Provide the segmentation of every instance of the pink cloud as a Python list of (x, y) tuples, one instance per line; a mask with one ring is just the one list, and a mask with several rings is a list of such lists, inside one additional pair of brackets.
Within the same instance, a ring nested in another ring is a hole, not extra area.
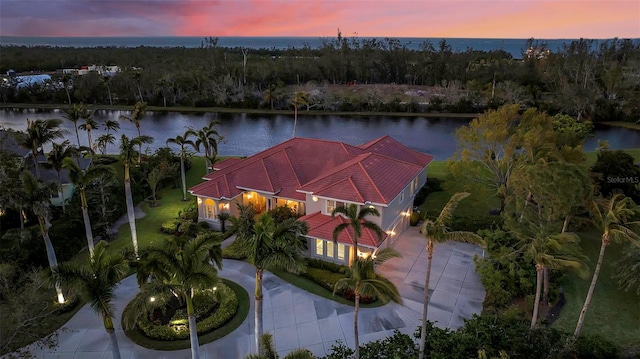
[(50, 1), (39, 0), (1, 0), (0, 5), (0, 34), (19, 36), (292, 36), (333, 37), (339, 27), (346, 37), (356, 33), (360, 36), (420, 37), (565, 38), (587, 37), (594, 38), (627, 37), (640, 38), (640, 2), (633, 0), (591, 1), (556, 0), (552, 1), (536, 0), (452, 0), (448, 1), (418, 0), (189, 0), (108, 0), (89, 1), (69, 0)]

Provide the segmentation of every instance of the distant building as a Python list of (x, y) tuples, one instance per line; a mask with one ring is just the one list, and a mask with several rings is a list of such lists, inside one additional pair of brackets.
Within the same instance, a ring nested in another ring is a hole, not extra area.
[(36, 85), (41, 85), (51, 81), (51, 76), (47, 74), (39, 74), (35, 75), (25, 75), (15, 76), (16, 88), (19, 89)]

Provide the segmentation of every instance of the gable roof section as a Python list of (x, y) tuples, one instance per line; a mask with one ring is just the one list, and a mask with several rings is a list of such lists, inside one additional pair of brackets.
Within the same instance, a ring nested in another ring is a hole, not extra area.
[(354, 146), (334, 141), (303, 138), (294, 138), (244, 159), (226, 160), (215, 166), (220, 170), (210, 173), (204, 177), (207, 181), (189, 189), (192, 194), (212, 198), (233, 198), (247, 189), (268, 193), (273, 193), (280, 197), (301, 200), (305, 199), (305, 191), (321, 196), (359, 203), (369, 202), (387, 204), (431, 161), (432, 157), (412, 150), (386, 136), (360, 146)]
[(24, 158), (31, 153), (31, 151), (20, 146), (17, 142), (15, 136), (19, 136), (22, 134), (12, 131), (0, 130), (0, 149), (9, 153), (16, 154)]
[[(333, 230), (340, 224), (349, 222), (346, 218), (339, 216), (333, 217), (316, 212), (302, 217), (298, 220), (307, 222), (309, 229), (307, 236), (331, 241), (333, 240)], [(367, 228), (363, 228), (362, 235), (358, 240), (358, 245), (376, 248), (386, 239), (387, 234), (383, 233), (382, 237), (379, 241), (375, 232)], [(353, 241), (354, 233), (352, 227), (348, 227), (338, 235), (338, 243), (353, 245)]]

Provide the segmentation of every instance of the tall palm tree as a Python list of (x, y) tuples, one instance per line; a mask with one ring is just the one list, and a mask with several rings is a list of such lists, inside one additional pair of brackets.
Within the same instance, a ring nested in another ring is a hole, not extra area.
[(121, 138), (120, 151), (120, 158), (124, 165), (124, 175), (125, 197), (128, 217), (131, 233), (132, 241), (136, 258), (138, 258), (138, 250), (137, 235), (135, 219), (135, 212), (131, 190), (131, 186), (130, 167), (138, 153), (135, 147), (141, 147), (143, 143), (149, 143), (153, 141), (150, 136), (141, 136), (130, 139), (125, 135), (123, 134)]
[(274, 101), (277, 100), (276, 85), (271, 83), (263, 93), (263, 96), (264, 100), (270, 104), (270, 109), (273, 110), (274, 108)]
[(291, 137), (295, 138), (296, 134), (297, 118), (298, 110), (299, 106), (306, 105), (308, 104), (308, 95), (306, 92), (302, 91), (297, 91), (294, 96), (291, 103), (294, 107), (294, 117), (293, 136)]
[[(146, 103), (138, 101), (135, 105), (130, 117), (122, 115), (120, 116), (120, 120), (126, 120), (134, 123), (138, 133), (138, 137), (142, 137), (140, 127), (141, 122), (144, 118), (146, 114), (146, 110), (147, 106)], [(140, 142), (138, 152), (138, 163), (141, 163), (142, 145)]]
[(166, 144), (172, 143), (176, 144), (180, 146), (180, 160), (181, 178), (183, 197), (183, 201), (187, 201), (186, 180), (185, 167), (184, 163), (185, 157), (185, 146), (189, 146), (197, 150), (195, 143), (191, 140), (189, 140), (189, 137), (194, 134), (192, 130), (187, 130), (184, 135), (179, 135), (174, 138), (167, 139)]
[(63, 131), (59, 129), (61, 121), (57, 119), (48, 119), (46, 120), (38, 119), (34, 121), (27, 120), (27, 129), (23, 136), (19, 136), (19, 145), (30, 150), (34, 161), (35, 169), (37, 178), (40, 178), (40, 173), (38, 163), (38, 157), (39, 151), (42, 151), (42, 146), (47, 143), (55, 139), (63, 137)]
[(95, 111), (85, 108), (82, 112), (82, 117), (86, 122), (80, 125), (79, 124), (79, 129), (83, 130), (87, 132), (88, 140), (88, 146), (90, 150), (90, 158), (93, 159), (94, 147), (91, 131), (97, 128), (98, 126), (97, 122), (93, 119), (93, 112)]
[[(260, 339), (260, 344), (262, 351), (262, 355), (251, 354), (245, 357), (245, 359), (278, 359), (280, 358), (277, 352), (274, 344), (273, 339), (271, 334), (265, 333)], [(294, 349), (282, 359), (313, 359), (316, 357), (307, 349)]]
[[(27, 201), (31, 207), (32, 211), (38, 218), (40, 233), (44, 241), (47, 254), (48, 262), (51, 270), (55, 275), (55, 270), (58, 265), (56, 254), (50, 239), (48, 231), (50, 227), (50, 196), (53, 189), (51, 185), (43, 183), (41, 180), (37, 179), (28, 171), (23, 171), (20, 175)], [(56, 288), (58, 303), (65, 303), (64, 296), (61, 289), (59, 281), (56, 280), (55, 288)]]
[(372, 295), (386, 301), (390, 300), (401, 305), (403, 303), (398, 290), (393, 283), (376, 272), (374, 267), (392, 258), (400, 257), (400, 254), (391, 248), (385, 248), (373, 255), (366, 258), (356, 257), (349, 271), (348, 276), (337, 281), (334, 287), (334, 293), (340, 289), (345, 288), (353, 289), (355, 297), (354, 318), (354, 323), (355, 359), (359, 359), (359, 347), (358, 316), (360, 299), (362, 295)]
[(102, 155), (106, 155), (107, 145), (116, 143), (115, 142), (115, 138), (113, 134), (108, 134), (108, 133), (102, 135), (98, 137), (96, 143), (96, 147), (101, 151)]
[(210, 173), (210, 168), (215, 162), (218, 151), (218, 143), (224, 139), (215, 128), (216, 126), (223, 125), (218, 121), (211, 121), (209, 124), (200, 130), (191, 132), (196, 136), (195, 146), (197, 151), (200, 151), (200, 146), (203, 146), (205, 154), (205, 159), (206, 173)]
[(111, 91), (110, 84), (112, 77), (110, 76), (102, 76), (101, 79), (101, 81), (105, 86), (107, 88), (109, 100), (109, 104), (112, 105), (113, 105), (112, 96)]
[(113, 321), (115, 314), (115, 309), (112, 303), (115, 298), (115, 291), (121, 280), (128, 274), (128, 264), (124, 255), (119, 253), (108, 253), (108, 242), (100, 241), (95, 247), (93, 259), (90, 263), (82, 265), (74, 262), (68, 262), (60, 264), (55, 271), (61, 284), (76, 289), (89, 303), (90, 308), (101, 316), (105, 329), (109, 336), (112, 346), (112, 357), (116, 359), (121, 358)]
[(589, 305), (593, 295), (604, 257), (605, 251), (608, 245), (613, 242), (628, 242), (636, 245), (640, 244), (640, 221), (637, 219), (640, 214), (640, 206), (636, 205), (632, 199), (622, 194), (618, 193), (607, 199), (600, 198), (593, 201), (591, 205), (591, 213), (592, 221), (596, 227), (602, 232), (601, 239), (601, 245), (599, 255), (585, 301), (581, 310), (574, 334), (574, 339), (579, 337)]
[(62, 187), (62, 179), (61, 174), (63, 167), (63, 162), (65, 158), (69, 158), (77, 155), (77, 150), (74, 146), (70, 146), (70, 141), (66, 140), (59, 144), (57, 143), (52, 143), (52, 149), (47, 155), (47, 161), (50, 166), (55, 170), (57, 174), (58, 186), (58, 191), (60, 194), (62, 200), (62, 204), (63, 212), (66, 212), (66, 204), (64, 199), (62, 195), (63, 190)]
[(114, 120), (105, 120), (104, 124), (103, 122), (103, 127), (106, 131), (106, 134), (109, 135), (111, 130), (112, 131), (117, 132), (120, 128), (120, 123)]
[[(192, 359), (199, 359), (199, 348), (194, 306), (192, 298), (197, 290), (203, 290), (213, 288), (219, 281), (216, 268), (210, 264), (212, 250), (221, 243), (220, 236), (205, 234), (195, 238), (177, 237), (164, 242), (162, 246), (147, 248), (140, 259), (137, 275), (138, 281), (142, 292), (131, 302), (134, 309), (131, 317), (124, 318), (125, 327), (132, 328), (135, 324), (140, 313), (147, 313), (149, 308), (148, 297), (166, 298), (167, 293), (174, 294), (186, 303), (190, 336)], [(221, 258), (212, 260), (221, 264)]]
[(446, 224), (450, 219), (460, 201), (469, 196), (469, 193), (462, 192), (454, 194), (442, 210), (439, 216), (434, 220), (426, 220), (422, 227), (421, 232), (427, 240), (427, 269), (425, 279), (423, 306), (419, 359), (423, 359), (426, 339), (426, 329), (429, 299), (429, 289), (432, 261), (435, 243), (443, 243), (450, 240), (461, 242), (477, 243), (484, 246), (485, 244), (481, 237), (474, 233), (462, 231), (449, 231)]
[(298, 273), (304, 269), (303, 258), (303, 252), (305, 243), (304, 236), (309, 230), (306, 222), (297, 221), (294, 217), (278, 223), (275, 222), (269, 213), (262, 214), (254, 225), (250, 227), (249, 214), (253, 212), (252, 207), (238, 205), (241, 212), (240, 218), (245, 218), (244, 223), (235, 223), (237, 231), (236, 240), (240, 241), (240, 250), (248, 254), (248, 260), (256, 268), (255, 281), (255, 311), (254, 315), (255, 325), (255, 342), (257, 353), (261, 355), (261, 349), (259, 341), (263, 332), (262, 310), (263, 304), (263, 274), (265, 269), (279, 269), (294, 273)]
[(586, 273), (586, 269), (584, 265), (585, 257), (580, 253), (579, 238), (576, 234), (567, 232), (563, 233), (550, 235), (543, 233), (544, 228), (533, 229), (539, 232), (527, 241), (527, 247), (526, 252), (533, 259), (536, 269), (536, 290), (531, 325), (531, 329), (534, 329), (537, 323), (543, 278), (543, 273), (550, 268), (551, 270), (568, 268), (576, 271), (582, 276)]
[(374, 207), (362, 207), (358, 212), (358, 206), (354, 204), (350, 204), (347, 208), (343, 206), (337, 207), (333, 210), (331, 215), (334, 217), (339, 214), (344, 215), (348, 221), (340, 224), (333, 229), (333, 241), (337, 242), (338, 237), (341, 232), (349, 229), (353, 232), (354, 250), (352, 258), (357, 258), (358, 244), (358, 240), (362, 235), (363, 229), (368, 229), (374, 232), (378, 238), (378, 240), (381, 240), (383, 235), (383, 230), (376, 223), (365, 219), (369, 216), (380, 216), (379, 212)]
[(79, 137), (77, 121), (78, 122), (82, 116), (83, 110), (83, 105), (73, 104), (71, 107), (63, 111), (63, 117), (68, 120), (72, 122), (76, 135), (78, 148), (81, 146)]
[(63, 167), (68, 170), (70, 180), (79, 191), (81, 200), (81, 206), (87, 241), (90, 256), (93, 260), (94, 254), (94, 243), (92, 229), (88, 211), (88, 204), (85, 191), (88, 184), (89, 184), (94, 180), (103, 176), (113, 176), (115, 171), (110, 167), (98, 165), (91, 166), (87, 171), (82, 171), (80, 167), (74, 161), (67, 157), (63, 162)]

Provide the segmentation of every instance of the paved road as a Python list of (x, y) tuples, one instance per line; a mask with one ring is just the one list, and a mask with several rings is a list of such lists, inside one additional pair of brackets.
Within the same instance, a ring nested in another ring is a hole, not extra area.
[[(331, 347), (338, 339), (353, 347), (353, 307), (343, 305), (309, 293), (285, 282), (270, 273), (265, 273), (264, 318), (264, 330), (273, 334), (276, 348), (281, 355), (295, 348), (306, 347), (318, 356), (323, 356), (330, 352)], [(425, 242), (415, 226), (399, 236), (394, 246), (404, 258), (393, 258), (379, 269), (398, 286), (404, 301), (404, 306), (391, 303), (379, 308), (365, 308), (361, 310), (359, 318), (360, 343), (381, 339), (390, 335), (395, 329), (411, 335), (419, 324), (422, 308), (422, 293), (426, 268)], [(483, 255), (481, 249), (473, 245), (457, 243), (447, 243), (436, 246), (430, 287), (432, 294), (429, 310), (429, 319), (441, 327), (457, 328), (463, 324), (463, 320), (481, 311), (485, 292), (475, 271), (472, 259), (475, 254)], [(64, 326), (68, 329), (60, 335), (58, 348), (54, 351), (41, 351), (36, 354), (38, 358), (84, 359), (111, 358), (110, 344), (100, 318), (85, 306)], [(116, 330), (123, 359), (138, 359), (191, 358), (189, 349), (169, 352), (149, 350), (134, 344), (123, 333), (120, 326), (120, 315), (125, 305), (139, 292), (133, 275), (122, 281), (116, 292)], [(240, 327), (230, 334), (214, 342), (201, 345), (201, 359), (215, 358), (230, 359), (241, 358), (250, 353), (253, 347), (253, 303), (250, 314)], [(254, 268), (247, 263), (224, 259), (221, 276), (239, 283), (251, 294), (254, 287)]]

